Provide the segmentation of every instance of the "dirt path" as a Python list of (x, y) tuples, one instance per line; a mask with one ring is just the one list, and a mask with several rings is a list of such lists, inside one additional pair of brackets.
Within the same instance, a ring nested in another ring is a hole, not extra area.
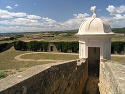
[[(45, 61), (66, 61), (64, 60), (60, 60), (46, 59), (41, 59), (37, 60), (33, 59), (24, 59), (20, 57), (28, 54), (35, 54), (42, 53), (46, 53), (59, 54), (65, 54), (74, 55), (78, 55), (78, 53), (66, 53), (52, 52), (29, 52), (31, 53), (27, 53), (21, 54), (16, 56), (15, 59), (19, 61), (42, 61), (40, 62)], [(111, 56), (124, 57), (125, 57), (125, 55), (112, 54)]]
[(42, 61), (40, 62), (45, 61), (66, 61), (64, 60), (59, 60), (47, 59), (41, 59), (37, 60), (33, 59), (24, 59), (20, 57), (28, 54), (35, 54), (42, 53), (46, 53), (59, 54), (64, 54), (75, 55), (79, 55), (76, 53), (77, 54), (73, 53), (65, 53), (53, 52), (29, 52), (31, 53), (27, 53), (21, 54), (16, 56), (15, 59), (19, 61)]

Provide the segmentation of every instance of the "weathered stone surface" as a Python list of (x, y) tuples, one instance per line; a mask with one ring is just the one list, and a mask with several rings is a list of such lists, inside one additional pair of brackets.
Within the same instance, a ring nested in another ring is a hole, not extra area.
[(60, 63), (54, 63), (43, 65), (36, 66), (21, 73), (10, 76), (7, 77), (7, 78), (0, 80), (0, 94), (82, 94), (83, 89), (88, 76), (88, 72), (87, 61), (84, 62), (80, 64), (77, 64), (77, 61), (73, 60), (75, 61), (64, 62)]
[(101, 62), (100, 69), (100, 82), (99, 84), (100, 94), (125, 94), (125, 66), (121, 65), (122, 64), (117, 64), (109, 62), (103, 63), (105, 62)]

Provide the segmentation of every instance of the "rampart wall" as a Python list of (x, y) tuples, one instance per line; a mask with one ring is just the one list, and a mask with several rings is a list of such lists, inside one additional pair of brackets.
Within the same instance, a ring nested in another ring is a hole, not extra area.
[[(88, 65), (87, 60), (83, 59), (83, 60), (76, 61), (76, 60), (59, 63), (52, 63), (43, 65), (39, 65), (31, 68), (21, 73), (11, 75), (1, 80), (0, 81), (0, 94), (82, 94), (82, 92), (83, 90), (88, 77)], [(125, 94), (125, 67), (124, 65), (108, 62), (104, 60), (101, 60), (100, 65), (99, 88), (100, 94)]]
[(120, 64), (113, 63), (104, 61), (102, 61), (100, 65), (100, 76), (99, 80), (100, 80), (99, 86), (100, 94), (125, 94), (125, 66)]
[(85, 83), (88, 77), (88, 65), (86, 60), (80, 61), (79, 61), (73, 60), (75, 61), (71, 61), (59, 63), (54, 63), (42, 65), (36, 66), (25, 71), (24, 72), (12, 75), (9, 76), (4, 79), (0, 80), (0, 94), (82, 94), (83, 89), (85, 85)]

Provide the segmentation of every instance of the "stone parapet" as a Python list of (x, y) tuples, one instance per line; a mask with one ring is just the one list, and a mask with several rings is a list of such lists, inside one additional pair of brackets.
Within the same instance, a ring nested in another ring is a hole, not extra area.
[(9, 76), (4, 79), (0, 80), (0, 94), (82, 94), (83, 89), (85, 85), (85, 83), (88, 77), (88, 72), (87, 61), (80, 63), (82, 64), (77, 64), (77, 61), (75, 60), (66, 62), (58, 63), (52, 63), (43, 65), (39, 65), (29, 69), (25, 71), (24, 72)]
[(124, 65), (108, 62), (101, 62), (100, 67), (100, 76), (99, 80), (100, 80), (99, 86), (100, 94), (125, 94), (125, 67)]

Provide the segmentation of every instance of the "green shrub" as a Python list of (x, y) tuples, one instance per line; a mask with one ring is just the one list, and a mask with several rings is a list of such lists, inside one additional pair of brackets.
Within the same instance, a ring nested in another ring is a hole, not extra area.
[(0, 78), (3, 78), (7, 76), (8, 75), (4, 72), (0, 72)]
[(79, 48), (79, 43), (77, 42), (54, 42), (55, 45), (58, 51), (65, 52), (67, 52), (69, 50), (73, 52), (78, 52)]
[(42, 41), (38, 43), (40, 43), (40, 51), (43, 51), (44, 47), (43, 46), (44, 43)]
[(61, 50), (62, 42), (53, 42), (59, 52)]
[(79, 50), (79, 42), (72, 42), (72, 52), (76, 52), (76, 54)]
[[(17, 50), (23, 50), (26, 51), (24, 50), (39, 51), (46, 51), (47, 53), (48, 49), (49, 42), (35, 41), (25, 42), (18, 40), (19, 41), (15, 41), (14, 44), (14, 48)], [(76, 52), (76, 54), (79, 50), (79, 42), (53, 42), (56, 47), (58, 51), (65, 52), (67, 52), (69, 50), (73, 52)], [(116, 42), (112, 42), (111, 45), (111, 52), (112, 54), (116, 52), (120, 54), (120, 53), (124, 51), (125, 43), (125, 42), (118, 41)], [(4, 49), (7, 44), (0, 44), (0, 51)]]
[(14, 48), (17, 50), (25, 50), (23, 51), (27, 50), (27, 47), (25, 42), (20, 40), (16, 41), (14, 43)]
[(31, 50), (30, 42), (26, 42), (26, 50)]
[(115, 42), (112, 42), (111, 45), (111, 53), (115, 53), (116, 52), (120, 54), (120, 53), (124, 51), (125, 43), (125, 42), (119, 41)]
[(0, 52), (4, 51), (6, 48), (8, 44), (9, 43), (2, 43), (4, 44), (0, 44)]
[(125, 33), (125, 27), (121, 28), (113, 28), (112, 31), (116, 33)]
[(115, 52), (115, 48), (114, 50), (115, 46), (114, 48), (115, 44), (115, 42), (112, 42), (111, 45), (111, 53), (114, 54)]
[(16, 38), (14, 37), (10, 37), (10, 40), (14, 40)]
[(30, 47), (29, 47), (31, 51), (38, 51), (40, 48), (40, 43), (37, 41), (30, 41)]
[(42, 46), (44, 51), (47, 52), (48, 50), (48, 48), (49, 42), (42, 42)]

